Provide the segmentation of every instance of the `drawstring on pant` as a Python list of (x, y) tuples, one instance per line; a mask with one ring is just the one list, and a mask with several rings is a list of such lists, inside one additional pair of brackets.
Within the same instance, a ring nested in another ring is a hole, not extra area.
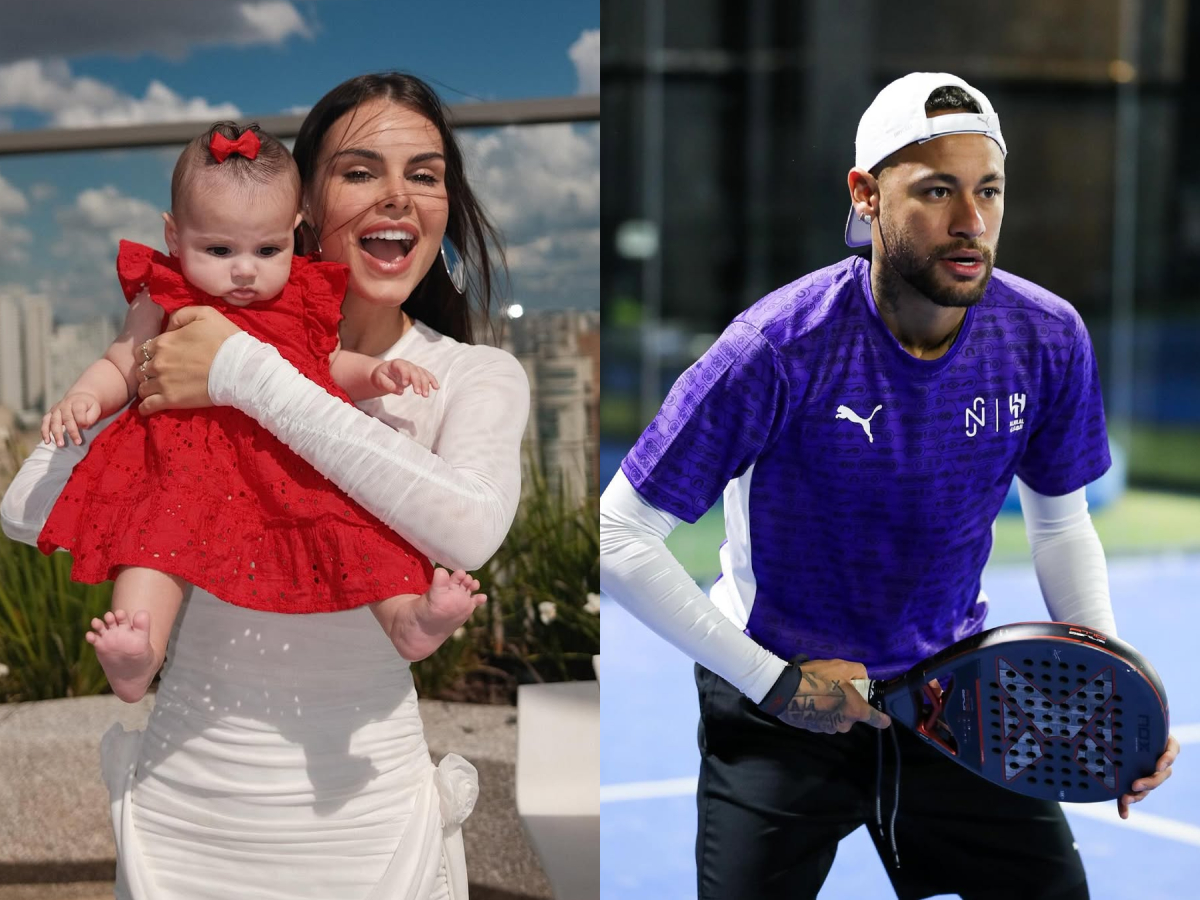
[[(898, 811), (900, 795), (900, 773), (901, 761), (897, 735), (894, 726), (888, 729), (891, 733), (895, 760), (894, 791), (893, 808), (891, 812), (887, 836), (893, 853), (893, 860), (896, 868), (900, 869), (900, 861), (895, 836), (895, 823)], [(882, 841), (885, 837), (883, 826), (881, 798), (883, 764), (882, 763), (882, 730), (878, 729), (877, 734), (876, 799), (875, 806), (877, 830)]]
[(875, 819), (878, 833), (881, 840), (883, 836), (881, 801), (882, 761), (882, 729), (876, 729), (877, 740), (876, 769), (875, 785), (876, 789), (875, 804)]
[(893, 728), (889, 728), (892, 738), (895, 757), (894, 798), (893, 808), (890, 821), (890, 842), (893, 853), (896, 869), (901, 868), (895, 836), (895, 823), (898, 812), (900, 793), (900, 779), (901, 757), (896, 730)]

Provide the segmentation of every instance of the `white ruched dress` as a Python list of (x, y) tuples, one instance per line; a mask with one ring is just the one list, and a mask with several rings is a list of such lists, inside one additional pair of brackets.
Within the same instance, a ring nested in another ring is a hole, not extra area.
[[(368, 609), (295, 616), (248, 611), (194, 589), (176, 623), (153, 712), (145, 731), (128, 732), (116, 725), (102, 740), (102, 771), (110, 793), (118, 859), (117, 897), (123, 900), (332, 900), (419, 900), (466, 897), (466, 874), (460, 827), (478, 793), (474, 768), (452, 753), (435, 768), (425, 743), (411, 674)], [(519, 496), (519, 446), (528, 412), (528, 380), (514, 357), (493, 348), (460, 344), (417, 323), (382, 357), (402, 357), (432, 370), (442, 387), (428, 399), (409, 394), (361, 402), (370, 419), (304, 379), (272, 349), (243, 333), (224, 342), (210, 373), (209, 391), (215, 402), (236, 406), (256, 419), (362, 505), (436, 561), (451, 567), (477, 568), (494, 552), (510, 525)], [(6, 534), (32, 544), (71, 470), (90, 443), (80, 448), (38, 446), (11, 484), (0, 509)]]

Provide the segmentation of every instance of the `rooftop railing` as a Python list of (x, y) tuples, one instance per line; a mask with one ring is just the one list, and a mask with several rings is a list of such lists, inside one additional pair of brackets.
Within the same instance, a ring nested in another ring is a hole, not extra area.
[[(82, 151), (187, 144), (199, 130), (211, 123), (207, 120), (102, 127), (46, 129), (0, 132), (0, 155)], [(449, 105), (447, 109), (453, 125), (460, 128), (473, 128), (599, 121), (601, 108), (599, 95), (584, 95)], [(282, 139), (295, 137), (304, 118), (302, 114), (239, 118), (256, 121), (262, 129)]]

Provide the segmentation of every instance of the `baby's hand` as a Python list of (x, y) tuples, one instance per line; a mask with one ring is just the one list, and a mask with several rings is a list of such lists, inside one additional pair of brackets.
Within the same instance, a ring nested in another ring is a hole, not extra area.
[(55, 442), (59, 447), (65, 446), (63, 435), (64, 431), (71, 437), (76, 445), (82, 444), (81, 429), (89, 427), (99, 421), (101, 410), (100, 400), (94, 395), (83, 391), (69, 394), (51, 408), (42, 420), (41, 433), (45, 443)]
[(384, 362), (374, 369), (371, 375), (371, 382), (376, 388), (390, 393), (401, 394), (411, 385), (415, 393), (428, 398), (430, 389), (437, 389), (439, 385), (434, 375), (426, 369), (401, 359), (392, 359)]

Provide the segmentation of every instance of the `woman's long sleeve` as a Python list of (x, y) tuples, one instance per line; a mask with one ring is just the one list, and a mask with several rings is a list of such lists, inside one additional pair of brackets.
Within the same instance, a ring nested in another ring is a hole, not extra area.
[(498, 548), (511, 525), (520, 495), (520, 446), (529, 410), (529, 388), (525, 372), (513, 356), (493, 348), (472, 347), (454, 357), (445, 373), (437, 373), (442, 386), (438, 399), (444, 406), (432, 450), (332, 395), (304, 377), (271, 347), (242, 332), (223, 342), (209, 374), (209, 393), (215, 404), (233, 406), (252, 417), (357, 502), (432, 559), (446, 566), (471, 569), (480, 567)]
[(120, 410), (112, 415), (81, 431), (84, 441), (82, 445), (76, 445), (68, 439), (64, 447), (38, 442), (22, 465), (0, 501), (0, 522), (4, 532), (10, 539), (34, 545), (75, 466), (86, 454), (96, 436), (124, 410)]

